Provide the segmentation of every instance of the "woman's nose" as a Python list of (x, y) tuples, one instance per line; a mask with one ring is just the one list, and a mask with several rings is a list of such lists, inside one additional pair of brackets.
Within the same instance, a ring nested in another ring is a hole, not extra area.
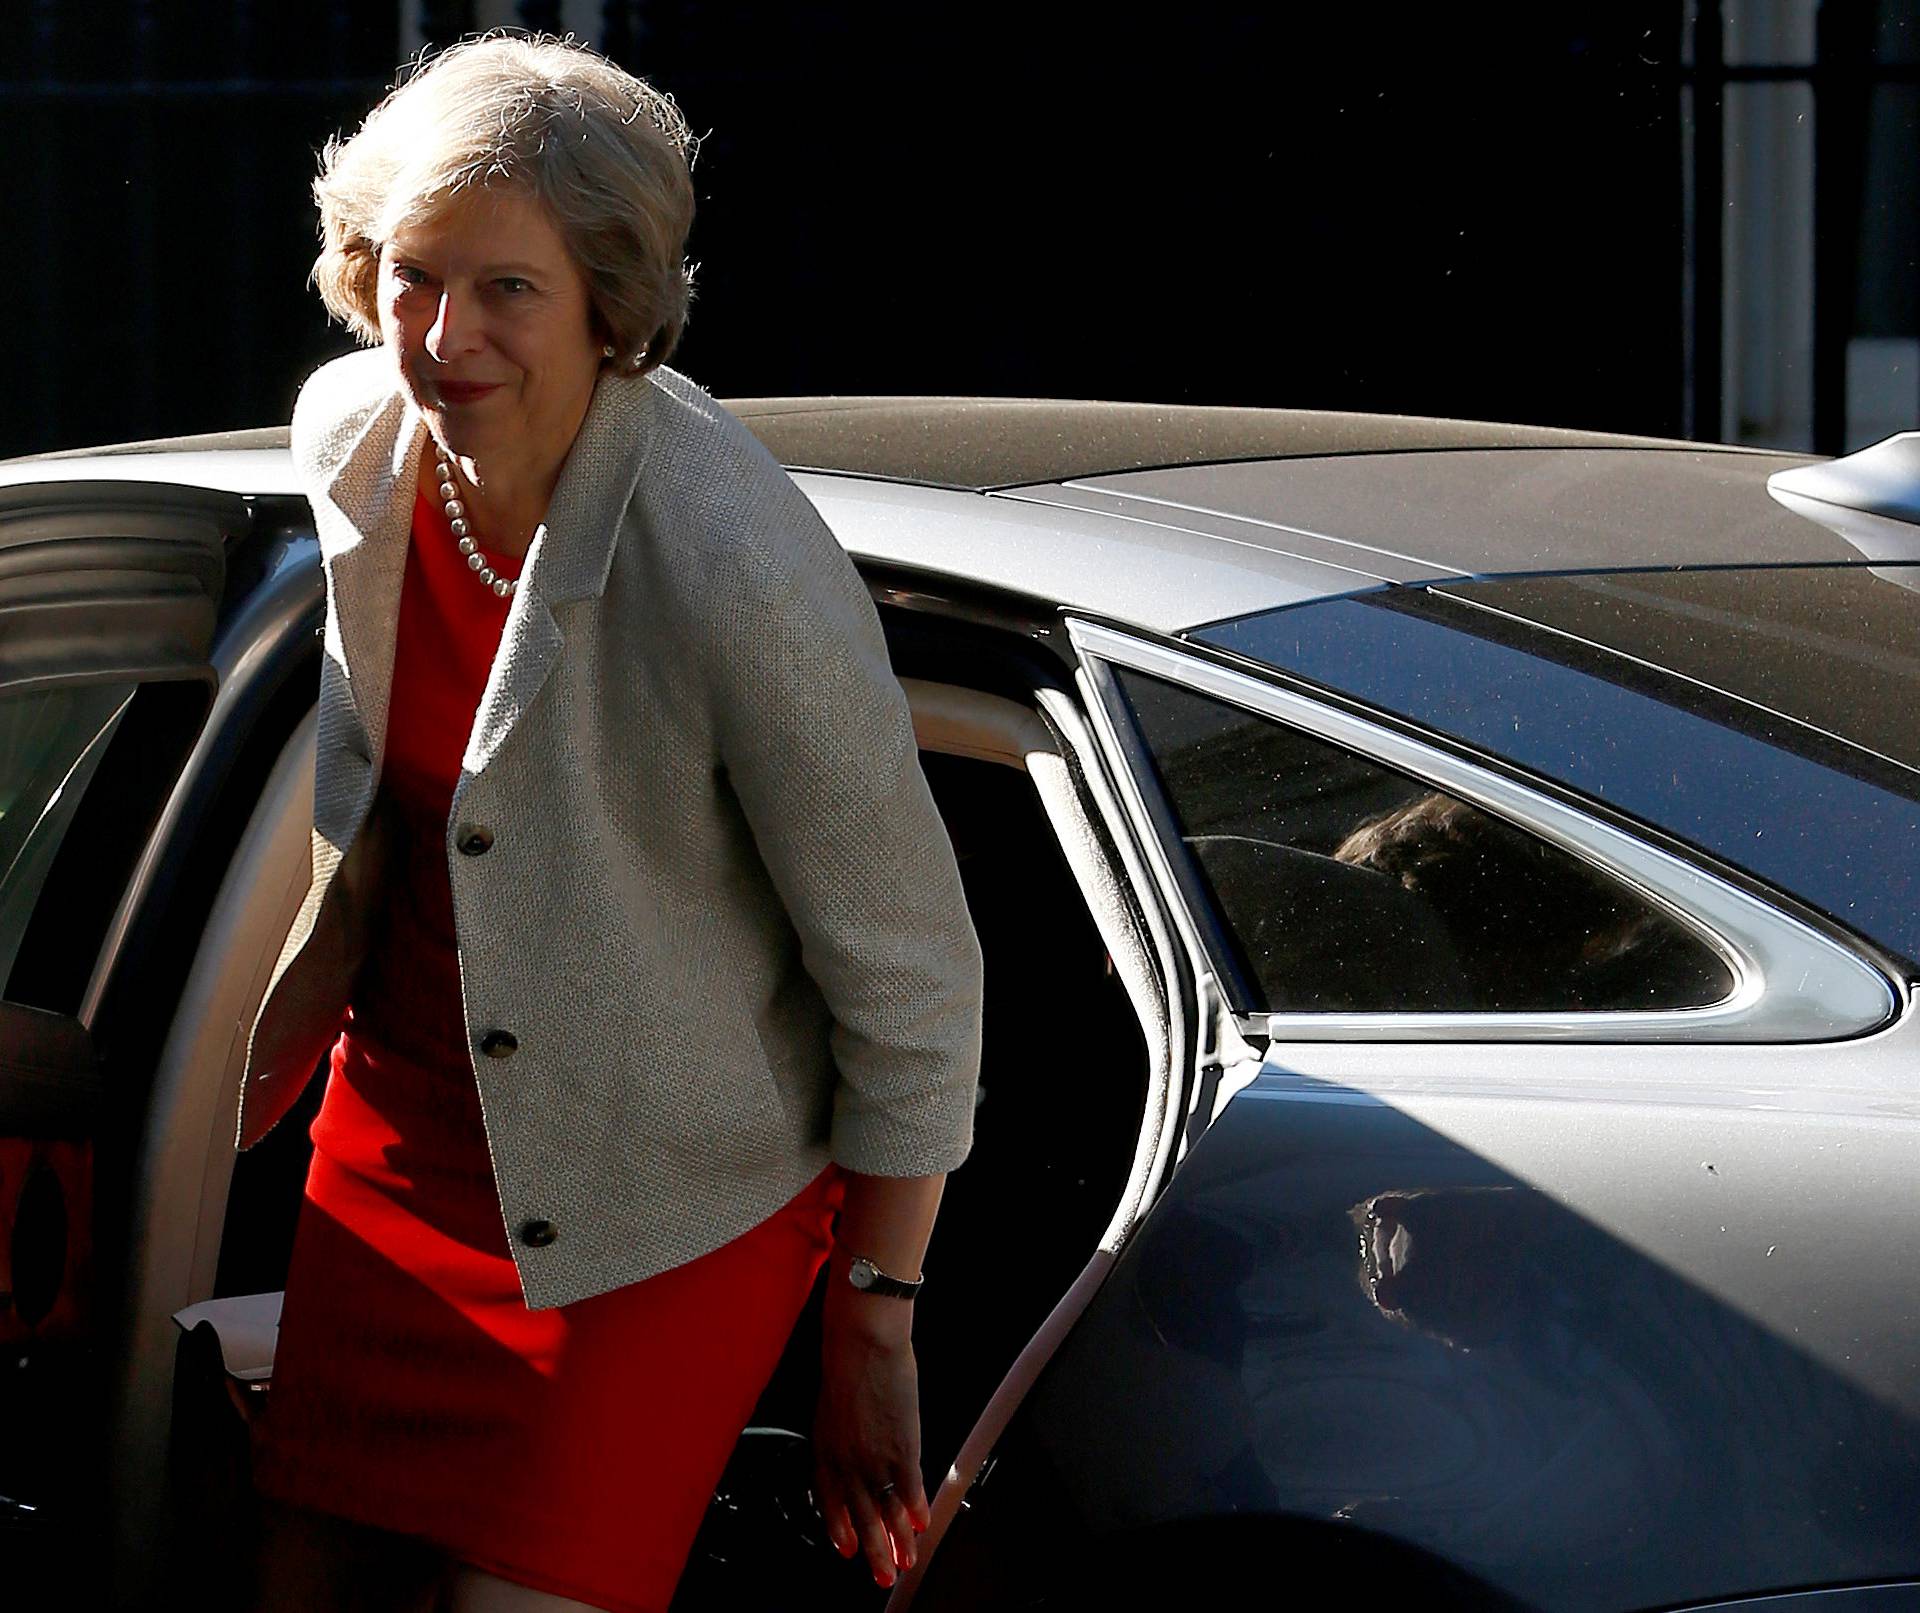
[(439, 301), (434, 322), (427, 334), (426, 347), (435, 360), (446, 363), (463, 354), (474, 350), (478, 341), (478, 327), (472, 313), (456, 296), (452, 289), (444, 289)]

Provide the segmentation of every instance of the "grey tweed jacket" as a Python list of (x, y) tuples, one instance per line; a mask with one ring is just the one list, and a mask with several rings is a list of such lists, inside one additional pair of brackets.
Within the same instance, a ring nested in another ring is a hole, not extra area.
[[(865, 586), (810, 502), (751, 434), (689, 379), (663, 367), (638, 380), (603, 376), (531, 548), (470, 733), (445, 833), (468, 1039), (503, 1215), (528, 1306), (553, 1307), (641, 1279), (718, 1247), (783, 1205), (832, 1160), (861, 1173), (912, 1175), (949, 1171), (969, 1152), (978, 1058), (981, 961), (950, 844), (919, 766), (909, 714)], [(327, 589), (309, 887), (250, 1033), (237, 1142), (250, 1148), (289, 1110), (339, 1030), (381, 901), (393, 839), (377, 796), (418, 457), (427, 436), (384, 350), (329, 362), (302, 388), (291, 426), (296, 471), (315, 513)]]

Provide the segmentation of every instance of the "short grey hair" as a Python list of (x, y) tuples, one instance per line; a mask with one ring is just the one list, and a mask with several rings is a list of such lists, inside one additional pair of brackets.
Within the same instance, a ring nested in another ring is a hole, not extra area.
[(495, 34), (463, 42), (419, 63), (371, 113), (351, 139), (329, 138), (313, 188), (323, 245), (311, 276), (329, 312), (369, 345), (380, 341), (377, 291), (380, 251), (396, 226), (430, 218), (468, 186), (506, 185), (545, 204), (588, 284), (599, 338), (616, 349), (610, 366), (634, 376), (666, 361), (679, 343), (693, 292), (693, 268), (683, 257), (695, 207), (691, 171), (699, 143), (672, 99), (584, 46), (547, 37)]

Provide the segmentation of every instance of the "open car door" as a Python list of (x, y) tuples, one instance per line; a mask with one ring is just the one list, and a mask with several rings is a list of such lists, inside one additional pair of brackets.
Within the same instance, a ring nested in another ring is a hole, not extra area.
[(155, 836), (211, 708), (216, 682), (211, 656), (226, 574), (226, 545), (250, 524), (244, 499), (200, 489), (123, 481), (62, 481), (0, 487), (0, 1347), (0, 1525), (8, 1544), (9, 1587), (85, 1584), (106, 1501), (98, 1492), (114, 1274), (128, 1212), (127, 1172), (144, 1084), (133, 983), (149, 960), (152, 910), (166, 898)]

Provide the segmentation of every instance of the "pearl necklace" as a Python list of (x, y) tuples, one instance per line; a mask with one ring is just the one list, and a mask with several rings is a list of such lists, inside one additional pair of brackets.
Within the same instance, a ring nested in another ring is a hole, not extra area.
[(497, 596), (509, 599), (517, 590), (517, 579), (498, 575), (489, 563), (473, 538), (464, 503), (460, 498), (451, 463), (446, 458), (437, 458), (438, 493), (442, 498), (451, 529), (470, 570), (477, 574), (478, 580)]

